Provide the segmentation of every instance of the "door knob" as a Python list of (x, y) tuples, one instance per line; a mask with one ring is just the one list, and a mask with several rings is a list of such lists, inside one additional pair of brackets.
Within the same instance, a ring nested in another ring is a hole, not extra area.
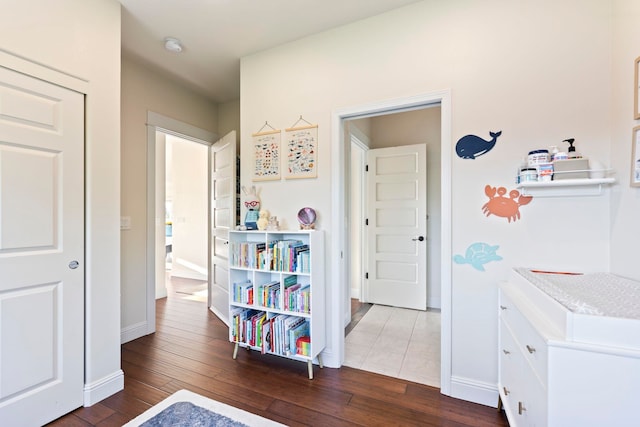
[(75, 260), (69, 263), (69, 268), (71, 269), (75, 269), (79, 267), (79, 262)]
[(422, 236), (420, 236), (417, 238), (411, 239), (414, 241), (423, 241), (426, 239)]

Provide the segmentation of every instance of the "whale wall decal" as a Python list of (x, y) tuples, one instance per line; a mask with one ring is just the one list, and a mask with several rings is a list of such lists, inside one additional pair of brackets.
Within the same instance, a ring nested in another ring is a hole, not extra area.
[(474, 159), (479, 156), (485, 154), (494, 148), (498, 137), (502, 134), (502, 130), (497, 132), (489, 132), (492, 139), (487, 141), (475, 135), (467, 135), (459, 139), (456, 145), (456, 152), (459, 157), (463, 159)]

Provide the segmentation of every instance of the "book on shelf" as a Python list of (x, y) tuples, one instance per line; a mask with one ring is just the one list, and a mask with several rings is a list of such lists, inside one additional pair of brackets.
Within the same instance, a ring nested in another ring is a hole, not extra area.
[(290, 331), (293, 329), (306, 322), (305, 318), (294, 316), (288, 316), (284, 319), (281, 340), (282, 338), (281, 347), (281, 355), (291, 355), (296, 353), (291, 353), (290, 348), (290, 340), (291, 336)]
[(301, 286), (297, 281), (298, 280), (297, 276), (287, 276), (284, 280), (284, 310), (292, 311), (291, 297), (292, 293)]
[[(296, 283), (289, 286), (285, 284), (284, 299), (284, 310), (310, 314), (311, 310), (311, 289), (310, 284), (304, 284)], [(295, 277), (294, 275), (289, 277)]]
[(261, 351), (263, 354), (273, 352), (274, 345), (273, 336), (274, 338), (273, 328), (274, 318), (277, 316), (273, 313), (267, 313), (266, 319), (263, 323), (262, 328), (262, 335), (263, 333), (262, 342), (262, 346)]
[(251, 281), (248, 279), (242, 282), (234, 282), (233, 287), (233, 301), (246, 304), (253, 304), (253, 286)]
[(305, 321), (290, 329), (289, 332), (289, 354), (293, 355), (298, 354), (303, 355), (300, 353), (298, 353), (297, 349), (298, 339), (302, 337), (308, 337), (310, 334), (310, 327), (309, 323), (306, 319)]
[(261, 335), (262, 327), (262, 323), (266, 316), (266, 312), (258, 312), (246, 321), (247, 327), (247, 338), (245, 342), (251, 346), (256, 347), (261, 347), (262, 343), (262, 333)]
[(230, 241), (230, 265), (238, 267), (257, 269), (264, 269), (264, 254), (266, 247), (266, 242), (252, 242)]
[(256, 310), (238, 307), (232, 307), (230, 312), (231, 328), (231, 334), (235, 342), (246, 343), (248, 334), (247, 327), (247, 320), (260, 313)]
[(259, 286), (258, 295), (258, 304), (265, 307), (279, 309), (280, 289), (280, 281), (272, 281)]
[(269, 242), (268, 249), (272, 260), (271, 269), (277, 271), (284, 271), (295, 272), (295, 248), (305, 245), (302, 241), (295, 239), (283, 239), (281, 240), (274, 240)]

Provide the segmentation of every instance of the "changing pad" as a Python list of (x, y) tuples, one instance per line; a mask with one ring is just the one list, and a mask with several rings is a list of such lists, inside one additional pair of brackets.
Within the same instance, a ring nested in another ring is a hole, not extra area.
[(557, 273), (537, 273), (527, 268), (514, 268), (515, 271), (555, 300), (574, 313), (623, 318), (634, 319), (640, 319), (640, 282), (607, 273), (569, 274)]

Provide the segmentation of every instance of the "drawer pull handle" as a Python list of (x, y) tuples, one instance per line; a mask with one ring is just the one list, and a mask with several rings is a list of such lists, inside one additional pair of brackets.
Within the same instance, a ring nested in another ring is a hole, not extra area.
[(502, 350), (505, 355), (511, 354), (511, 352), (507, 350), (504, 349)]
[(529, 353), (533, 354), (536, 350), (535, 348), (530, 346), (531, 345), (526, 345), (526, 349), (527, 349)]
[(518, 404), (518, 414), (521, 415), (522, 415), (525, 410), (526, 412), (526, 407), (525, 409), (523, 402), (519, 401)]
[(502, 310), (506, 310), (507, 308), (507, 306), (500, 305), (500, 309)]
[(503, 387), (503, 389), (505, 396), (508, 395), (509, 395), (510, 391), (505, 387)]

